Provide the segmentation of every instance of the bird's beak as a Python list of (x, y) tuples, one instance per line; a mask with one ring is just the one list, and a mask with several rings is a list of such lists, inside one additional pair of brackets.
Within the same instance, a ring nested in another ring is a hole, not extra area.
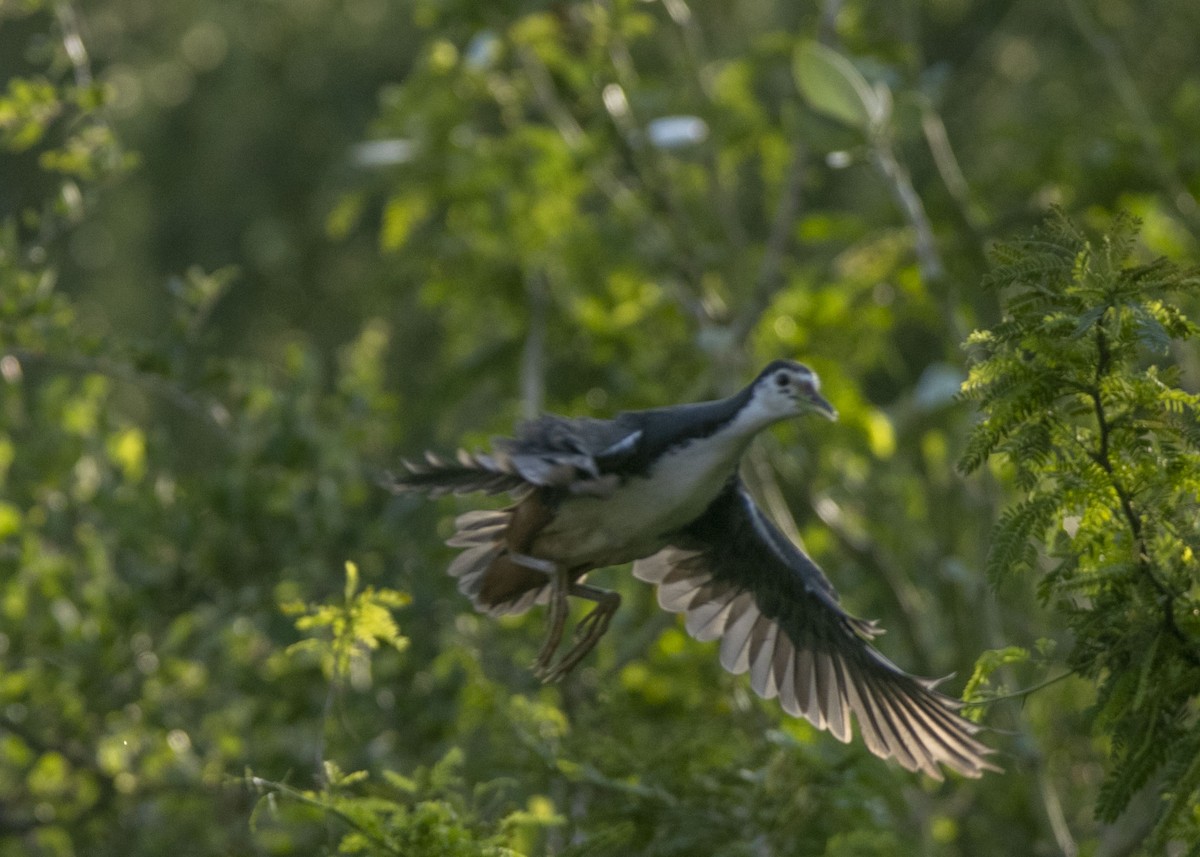
[(831, 421), (837, 421), (838, 417), (837, 411), (831, 403), (814, 390), (805, 394), (805, 398), (812, 408)]

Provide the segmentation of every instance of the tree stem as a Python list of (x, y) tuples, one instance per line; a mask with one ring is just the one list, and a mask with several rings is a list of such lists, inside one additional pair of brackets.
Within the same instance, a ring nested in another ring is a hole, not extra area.
[(1104, 328), (1104, 320), (1108, 313), (1107, 309), (1098, 321), (1096, 330), (1097, 362), (1095, 381), (1088, 393), (1091, 398), (1098, 428), (1098, 447), (1090, 456), (1104, 470), (1117, 497), (1121, 512), (1133, 537), (1136, 567), (1157, 593), (1163, 610), (1163, 626), (1179, 642), (1181, 654), (1195, 666), (1200, 666), (1200, 656), (1193, 647), (1192, 642), (1177, 624), (1174, 608), (1177, 595), (1154, 573), (1145, 541), (1142, 518), (1135, 509), (1131, 494), (1115, 472), (1110, 453), (1110, 438), (1112, 423), (1108, 420), (1101, 389), (1101, 381), (1109, 372), (1111, 356)]

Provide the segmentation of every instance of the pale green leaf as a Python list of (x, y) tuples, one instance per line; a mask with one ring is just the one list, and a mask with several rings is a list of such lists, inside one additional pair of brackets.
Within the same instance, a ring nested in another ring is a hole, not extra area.
[(796, 83), (802, 95), (817, 112), (868, 134), (879, 128), (888, 120), (890, 113), (890, 97), (886, 89), (873, 87), (846, 56), (812, 40), (800, 43), (794, 55), (793, 70)]

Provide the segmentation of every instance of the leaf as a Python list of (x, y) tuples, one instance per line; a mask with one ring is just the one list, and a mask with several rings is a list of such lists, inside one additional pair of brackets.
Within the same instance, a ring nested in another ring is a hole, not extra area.
[(403, 248), (408, 241), (413, 231), (427, 216), (429, 209), (428, 199), (415, 193), (400, 193), (388, 200), (383, 212), (383, 220), (380, 233), (380, 247), (386, 251), (395, 251)]
[(391, 611), (408, 604), (411, 598), (405, 593), (389, 589), (377, 591), (371, 585), (359, 591), (359, 570), (355, 563), (348, 560), (345, 564), (345, 578), (342, 602), (310, 605), (295, 601), (285, 602), (280, 608), (288, 615), (295, 616), (294, 625), (297, 630), (307, 633), (310, 638), (288, 646), (286, 653), (313, 652), (321, 659), (323, 669), (335, 677), (342, 677), (356, 659), (365, 659), (384, 644), (402, 653), (410, 642), (400, 631)]
[(796, 50), (793, 60), (793, 70), (795, 81), (802, 95), (817, 112), (868, 134), (875, 132), (887, 122), (890, 116), (891, 100), (887, 88), (873, 88), (853, 64), (843, 55), (817, 42), (809, 40), (801, 43)]
[(21, 510), (16, 506), (10, 503), (4, 501), (0, 501), (0, 540), (2, 540), (19, 533), (22, 527), (22, 517)]
[(988, 683), (992, 674), (1002, 666), (1028, 662), (1030, 658), (1030, 650), (1015, 645), (996, 649), (986, 650), (980, 654), (971, 676), (963, 690), (962, 699), (968, 703), (985, 701), (987, 696), (983, 691), (984, 685)]
[(956, 466), (959, 471), (964, 474), (969, 474), (981, 467), (996, 450), (998, 446), (1007, 436), (1008, 432), (999, 422), (988, 419), (973, 427), (967, 441), (966, 446)]
[[(1147, 844), (1147, 853), (1160, 853), (1166, 850), (1167, 840), (1174, 824), (1189, 813), (1195, 814), (1195, 808), (1197, 804), (1196, 794), (1200, 787), (1200, 748), (1196, 747), (1197, 742), (1193, 740), (1191, 748), (1180, 748), (1180, 758), (1191, 760), (1176, 780), (1173, 789), (1173, 795), (1151, 835)], [(1200, 843), (1190, 853), (1195, 854)]]
[(1134, 310), (1134, 316), (1138, 341), (1149, 350), (1161, 354), (1167, 353), (1171, 343), (1171, 337), (1160, 321), (1142, 307), (1138, 306)]
[(1057, 500), (1054, 496), (1036, 494), (1005, 510), (994, 531), (992, 544), (988, 554), (986, 569), (989, 579), (995, 584), (1024, 566), (1031, 567), (1036, 561), (1036, 549), (1032, 540), (1042, 535), (1049, 526), (1058, 506)]
[(1095, 326), (1108, 310), (1108, 306), (1098, 305), (1090, 308), (1080, 315), (1071, 338), (1081, 338), (1093, 330)]

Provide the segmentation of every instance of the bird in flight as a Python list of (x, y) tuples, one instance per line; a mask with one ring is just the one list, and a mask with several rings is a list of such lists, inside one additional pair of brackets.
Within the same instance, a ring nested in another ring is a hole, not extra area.
[[(720, 663), (734, 675), (749, 672), (752, 689), (764, 699), (778, 697), (784, 710), (848, 743), (853, 715), (869, 751), (941, 781), (942, 766), (970, 778), (998, 768), (986, 758), (992, 751), (974, 737), (980, 727), (958, 714), (959, 703), (935, 690), (935, 682), (907, 674), (871, 645), (880, 628), (845, 611), (822, 569), (769, 520), (752, 500), (737, 472), (740, 459), (755, 436), (773, 423), (812, 412), (836, 420), (835, 408), (821, 395), (818, 375), (803, 364), (779, 359), (767, 365), (747, 387), (726, 399), (623, 413), (611, 420), (543, 416), (518, 426), (515, 438), (495, 440), (490, 453), (460, 451), (454, 460), (427, 453), (423, 462), (406, 462), (391, 486), (397, 491), (423, 490), (431, 494), (508, 493), (515, 501), (505, 509), (472, 511), (458, 517), (449, 546), (463, 549), (448, 569), (478, 611), (494, 616), (522, 613), (537, 603), (549, 607), (548, 631), (533, 668), (544, 681), (560, 680), (584, 658), (606, 631), (621, 597), (585, 582), (594, 569), (633, 562), (633, 576), (657, 586), (659, 605), (684, 616), (687, 632), (700, 641), (720, 639)], [(572, 595), (596, 605), (577, 625), (571, 645), (557, 660)]]

